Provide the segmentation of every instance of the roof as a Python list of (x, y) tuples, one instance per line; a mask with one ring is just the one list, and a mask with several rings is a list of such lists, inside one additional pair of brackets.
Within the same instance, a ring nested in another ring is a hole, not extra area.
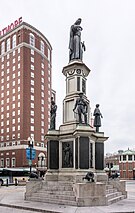
[(121, 155), (131, 155), (135, 154), (135, 151), (131, 150), (128, 149), (128, 150), (122, 152)]

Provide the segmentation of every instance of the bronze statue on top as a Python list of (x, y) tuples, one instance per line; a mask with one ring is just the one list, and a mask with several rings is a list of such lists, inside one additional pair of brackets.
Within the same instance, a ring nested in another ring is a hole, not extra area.
[(53, 97), (51, 97), (51, 104), (50, 117), (50, 130), (55, 130), (56, 122), (56, 118), (57, 104), (56, 106), (54, 99), (53, 101)]
[(96, 107), (93, 114), (95, 116), (94, 121), (94, 127), (96, 127), (96, 132), (99, 132), (99, 127), (101, 127), (101, 118), (103, 118), (103, 117), (99, 109), (99, 104), (96, 104)]
[(81, 18), (80, 18), (71, 26), (70, 30), (70, 34), (69, 49), (70, 50), (69, 53), (69, 61), (73, 60), (74, 59), (78, 59), (82, 60), (83, 56), (83, 50), (85, 51), (86, 48), (85, 47), (84, 42), (81, 42), (81, 31), (83, 30), (81, 26), (80, 27), (81, 22)]

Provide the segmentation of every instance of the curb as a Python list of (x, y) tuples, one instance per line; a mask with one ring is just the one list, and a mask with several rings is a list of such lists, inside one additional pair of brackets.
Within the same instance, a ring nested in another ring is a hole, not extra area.
[(53, 211), (42, 209), (38, 209), (30, 207), (23, 206), (19, 206), (12, 204), (6, 204), (0, 203), (0, 207), (1, 206), (12, 208), (19, 209), (28, 210), (36, 212), (50, 213), (64, 213), (59, 211), (55, 211), (51, 210)]

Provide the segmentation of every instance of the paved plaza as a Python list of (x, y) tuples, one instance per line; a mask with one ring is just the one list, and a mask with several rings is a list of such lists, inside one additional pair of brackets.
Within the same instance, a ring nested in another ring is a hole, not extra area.
[(24, 200), (25, 190), (25, 186), (8, 186), (10, 187), (2, 186), (0, 189), (0, 212), (3, 213), (27, 213), (38, 212), (53, 213), (51, 212), (60, 213), (100, 213), (107, 212), (116, 213), (120, 212), (127, 213), (135, 212), (135, 182), (134, 180), (132, 181), (127, 181), (126, 186), (128, 193), (128, 198), (118, 202), (109, 206), (86, 207), (77, 207), (61, 205), (51, 204), (36, 202), (26, 201)]

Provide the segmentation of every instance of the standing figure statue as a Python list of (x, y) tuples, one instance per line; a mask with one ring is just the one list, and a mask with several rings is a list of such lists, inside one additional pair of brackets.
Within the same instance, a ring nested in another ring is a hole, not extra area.
[(69, 53), (69, 61), (70, 61), (74, 59), (81, 59), (82, 61), (83, 53), (83, 49), (85, 52), (85, 46), (84, 42), (81, 42), (81, 31), (83, 30), (81, 26), (80, 25), (82, 20), (81, 19), (80, 17), (71, 27), (70, 30), (70, 34), (69, 49), (70, 50)]
[(96, 107), (93, 114), (95, 116), (94, 121), (94, 127), (96, 127), (96, 132), (99, 132), (99, 127), (101, 127), (101, 118), (103, 118), (103, 117), (99, 109), (99, 104), (96, 104)]
[(71, 144), (67, 143), (63, 150), (64, 152), (64, 164), (66, 167), (70, 167), (72, 163), (71, 160), (72, 156), (71, 147), (70, 149), (70, 145)]
[(51, 104), (50, 117), (50, 130), (55, 130), (56, 120), (55, 122), (56, 118), (55, 120), (56, 116), (57, 106), (54, 101), (52, 96), (51, 98)]
[(79, 94), (79, 98), (77, 98), (73, 111), (75, 111), (76, 107), (77, 109), (77, 110), (79, 118), (79, 123), (82, 123), (82, 113), (84, 116), (84, 123), (87, 124), (87, 115), (88, 105), (86, 101), (85, 101), (83, 97), (83, 93), (82, 92)]

